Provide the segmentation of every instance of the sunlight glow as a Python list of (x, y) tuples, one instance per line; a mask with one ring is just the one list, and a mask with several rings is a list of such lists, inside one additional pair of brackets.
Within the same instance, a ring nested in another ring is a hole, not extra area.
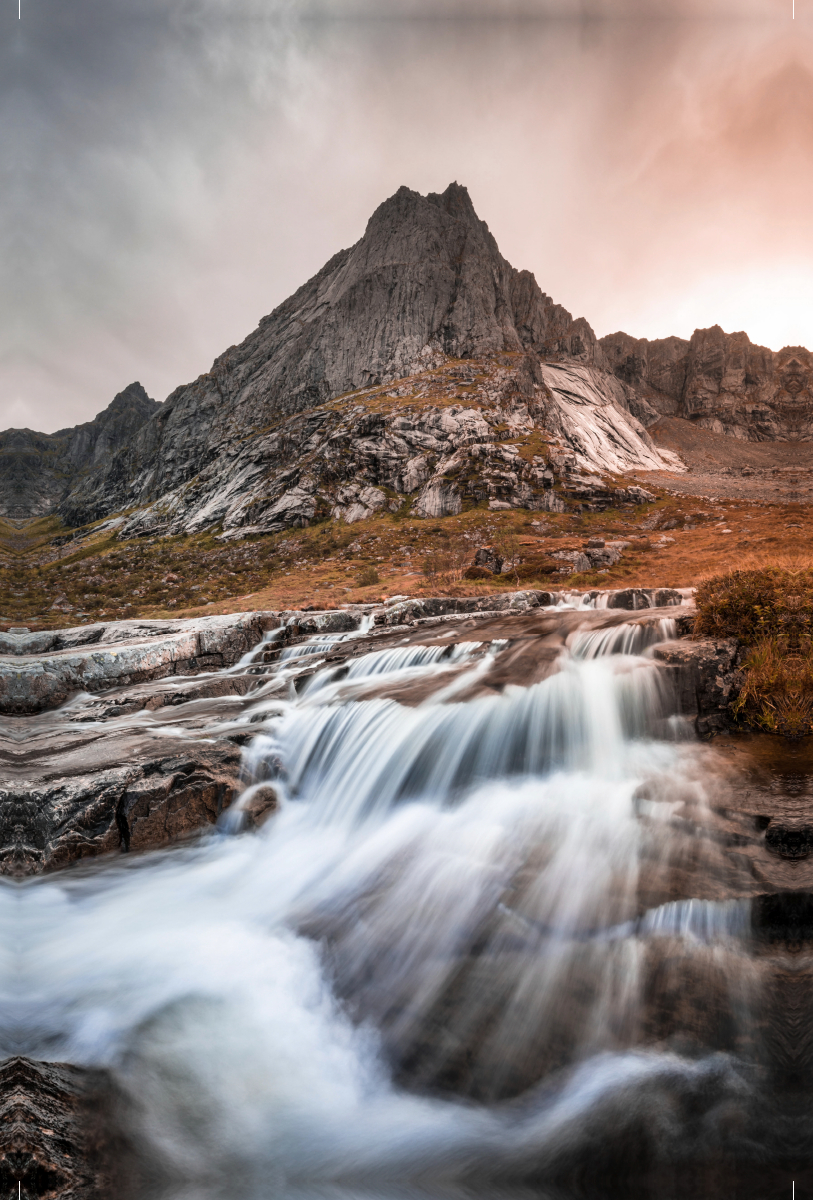
[(634, 336), (654, 339), (674, 335), (689, 339), (695, 328), (705, 328), (718, 324), (728, 333), (745, 331), (753, 342), (776, 351), (787, 345), (806, 346), (813, 344), (813, 264), (791, 263), (786, 262), (706, 277), (699, 276), (687, 287), (671, 296), (665, 295), (642, 312), (633, 315), (623, 329)]

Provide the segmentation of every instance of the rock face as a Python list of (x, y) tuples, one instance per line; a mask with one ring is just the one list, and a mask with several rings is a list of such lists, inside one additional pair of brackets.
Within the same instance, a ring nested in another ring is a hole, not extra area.
[(123, 735), (114, 731), (95, 739), (92, 751), (82, 760), (88, 741), (86, 731), (65, 729), (52, 740), (60, 747), (56, 756), (41, 744), (24, 758), (17, 756), (0, 792), (0, 869), (5, 875), (18, 877), (59, 868), (79, 860), (118, 853), (134, 853), (182, 841), (201, 830), (214, 827), (240, 791), (240, 750), (227, 740), (213, 747), (191, 740), (139, 737), (134, 729)]
[[(603, 455), (609, 470), (675, 466), (674, 456), (655, 450), (643, 426), (623, 406), (625, 391), (615, 378), (576, 362), (550, 374), (553, 387), (546, 384), (538, 357), (528, 351), (444, 364), (393, 386), (384, 385), (290, 418), (252, 438), (222, 444), (216, 457), (193, 478), (125, 518), (120, 537), (159, 533), (193, 533), (220, 522), (226, 538), (274, 532), (330, 516), (350, 522), (408, 506), (414, 515), (435, 520), (485, 501), (492, 507), (564, 512), (566, 496), (590, 504), (597, 489), (606, 502), (639, 503), (647, 497), (634, 487), (628, 496), (616, 481), (609, 490), (595, 474), (589, 482), (583, 472), (594, 472)], [(543, 429), (548, 451), (527, 456), (521, 444)]]
[(696, 730), (703, 737), (730, 729), (735, 723), (732, 707), (742, 684), (742, 675), (738, 669), (744, 653), (737, 639), (707, 639), (666, 642), (655, 648), (654, 654), (657, 660), (667, 666), (672, 676), (679, 711), (684, 715), (694, 717)]
[(140, 1193), (141, 1168), (119, 1118), (123, 1116), (124, 1102), (110, 1076), (102, 1070), (85, 1070), (71, 1065), (33, 1061), (20, 1056), (5, 1059), (0, 1070), (0, 1180), (6, 1196), (51, 1197), (61, 1200), (125, 1200)]
[(718, 326), (694, 332), (690, 341), (674, 338), (649, 341), (618, 333), (602, 338), (600, 342), (608, 367), (649, 406), (662, 415), (682, 417), (714, 431), (745, 440), (800, 441), (813, 437), (813, 354), (801, 347), (787, 347), (776, 353), (751, 343), (746, 333), (727, 334)]
[[(136, 503), (140, 508), (122, 532), (126, 537), (158, 529), (191, 532), (222, 522), (226, 534), (239, 530), (273, 531), (332, 515), (352, 520), (411, 501), (416, 515), (434, 518), (461, 511), (468, 499), (456, 480), (486, 474), (491, 482), (470, 488), (469, 500), (544, 508), (555, 502), (527, 465), (512, 463), (509, 449), (494, 447), (507, 420), (546, 431), (580, 467), (594, 470), (659, 469), (666, 464), (640, 423), (658, 416), (637, 393), (603, 370), (604, 355), (589, 325), (551, 302), (528, 271), (517, 271), (504, 259), (486, 225), (478, 219), (466, 190), (454, 183), (441, 195), (422, 196), (403, 187), (374, 213), (360, 242), (337, 255), (239, 345), (221, 355), (207, 374), (178, 390), (107, 467), (78, 482), (59, 510), (69, 525), (86, 523)], [(542, 358), (570, 365), (546, 378), (539, 365)]]
[(466, 189), (454, 183), (443, 194), (424, 197), (404, 187), (375, 211), (360, 242), (334, 256), (322, 270), (272, 313), (238, 346), (229, 348), (196, 382), (176, 389), (156, 420), (143, 430), (117, 467), (105, 480), (90, 481), (76, 492), (67, 510), (73, 524), (122, 506), (128, 482), (139, 501), (152, 500), (196, 476), (222, 445), (289, 415), (313, 408), (344, 393), (413, 374), (441, 357), (468, 358), (532, 347), (575, 348), (587, 358), (598, 354), (596, 341), (562, 309), (542, 293), (530, 272), (518, 272), (503, 259), (486, 225), (477, 218)]
[(14, 429), (0, 433), (0, 516), (17, 520), (25, 520), (42, 516), (54, 511), (87, 472), (103, 470), (109, 465), (114, 455), (129, 443), (143, 425), (161, 406), (149, 397), (140, 383), (134, 382), (118, 394), (107, 408), (90, 422), (49, 435)]
[(35, 634), (0, 634), (0, 713), (21, 716), (55, 708), (79, 692), (92, 692), (172, 677), (192, 675), (233, 665), (260, 640), (276, 619), (266, 613), (247, 613), (230, 616), (203, 618), (196, 621), (127, 621), (81, 627), (76, 630)]

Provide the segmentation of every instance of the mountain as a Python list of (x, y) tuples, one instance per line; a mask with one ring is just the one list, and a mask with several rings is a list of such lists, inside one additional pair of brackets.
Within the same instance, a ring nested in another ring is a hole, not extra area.
[(675, 337), (658, 340), (635, 339), (621, 332), (600, 339), (607, 367), (661, 414), (684, 418), (702, 427), (746, 441), (797, 441), (813, 439), (813, 355), (803, 347), (787, 347), (778, 352), (751, 343), (745, 332), (727, 334), (718, 326), (695, 331), (689, 342)]
[[(443, 193), (424, 196), (403, 187), (375, 211), (360, 242), (334, 256), (315, 276), (261, 322), (245, 340), (218, 357), (208, 373), (177, 389), (125, 447), (91, 475), (84, 475), (59, 504), (67, 524), (80, 525), (125, 508), (139, 506), (123, 532), (190, 531), (221, 523), (226, 533), (249, 529), (274, 530), (332, 513), (344, 516), (411, 503), (418, 514), (437, 515), (480, 501), (542, 507), (553, 502), (530, 471), (550, 468), (550, 457), (509, 470), (511, 453), (494, 445), (505, 439), (506, 420), (528, 433), (544, 409), (547, 434), (574, 463), (593, 470), (665, 465), (636, 418), (656, 419), (657, 413), (605, 370), (603, 352), (590, 326), (551, 301), (528, 271), (518, 271), (504, 259), (486, 225), (477, 217), (467, 190), (454, 182)], [(571, 363), (571, 375), (543, 378), (541, 361)], [(477, 484), (473, 476), (498, 476), (501, 471), (508, 481)], [(450, 477), (466, 475), (466, 489)]]
[(47, 515), (55, 510), (89, 471), (105, 472), (116, 453), (131, 443), (139, 429), (162, 405), (149, 397), (140, 383), (134, 382), (117, 395), (106, 409), (89, 422), (48, 435), (25, 429), (11, 429), (0, 433), (0, 516), (17, 520), (26, 520)]
[(382, 508), (410, 508), (416, 515), (439, 516), (476, 504), (551, 509), (567, 495), (590, 502), (599, 482), (585, 483), (584, 472), (618, 476), (635, 469), (684, 469), (677, 458), (654, 446), (645, 429), (665, 415), (744, 440), (798, 441), (813, 437), (813, 356), (802, 347), (774, 352), (715, 326), (683, 339), (638, 340), (621, 331), (598, 340), (586, 320), (575, 318), (541, 291), (533, 275), (508, 264), (464, 188), (454, 182), (441, 194), (421, 195), (403, 186), (374, 212), (360, 241), (337, 255), (198, 379), (175, 390), (162, 406), (133, 383), (90, 423), (49, 435), (14, 429), (0, 435), (0, 515), (24, 520), (57, 511), (68, 526), (83, 525), (122, 510), (131, 510), (121, 533), (189, 532), (220, 525), (226, 538), (300, 525), (331, 515), (352, 521)]

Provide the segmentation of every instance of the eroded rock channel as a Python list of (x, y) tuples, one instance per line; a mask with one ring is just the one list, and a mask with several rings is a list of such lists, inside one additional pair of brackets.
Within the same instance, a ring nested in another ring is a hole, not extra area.
[(808, 743), (737, 734), (732, 713), (742, 656), (737, 640), (694, 640), (691, 595), (638, 589), (612, 593), (509, 592), (499, 597), (400, 601), (327, 612), (260, 612), (188, 621), (129, 621), (40, 635), (19, 630), (0, 635), (2, 940), (0, 1032), (8, 1077), (0, 1163), (4, 1184), (29, 1196), (272, 1196), (331, 1186), (356, 1194), (399, 1189), (545, 1187), (566, 1194), (719, 1194), (740, 1176), (780, 1195), (788, 1169), (803, 1181), (813, 1153), (806, 1115), (812, 1097), (809, 946), (813, 930), (813, 820)]

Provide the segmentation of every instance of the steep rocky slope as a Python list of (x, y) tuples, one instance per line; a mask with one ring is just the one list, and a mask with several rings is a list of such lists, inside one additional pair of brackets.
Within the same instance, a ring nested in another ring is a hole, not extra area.
[[(331, 516), (352, 523), (380, 511), (409, 511), (417, 517), (440, 518), (486, 503), (490, 509), (515, 508), (564, 512), (567, 498), (587, 501), (608, 491), (594, 471), (620, 473), (633, 468), (657, 470), (679, 461), (667, 451), (658, 451), (628, 408), (624, 388), (613, 378), (577, 362), (542, 366), (534, 353), (505, 353), (481, 359), (449, 361), (389, 386), (368, 389), (288, 419), (254, 437), (225, 442), (216, 457), (195, 476), (129, 516), (119, 530), (122, 537), (152, 533), (192, 533), (221, 524), (224, 538), (276, 532)], [(651, 499), (634, 484), (616, 488), (618, 502)]]
[(803, 347), (786, 347), (777, 353), (752, 343), (745, 333), (726, 334), (718, 325), (709, 329), (697, 330), (689, 341), (674, 337), (651, 341), (616, 332), (599, 340), (608, 368), (661, 415), (683, 418), (716, 432), (747, 441), (808, 441), (813, 435), (813, 355)]
[(0, 433), (0, 516), (14, 520), (28, 520), (52, 513), (89, 471), (104, 471), (116, 453), (131, 442), (140, 428), (162, 405), (149, 397), (139, 382), (131, 384), (115, 397), (108, 407), (89, 422), (51, 434), (42, 434), (26, 429), (11, 429)]
[[(558, 442), (562, 465), (613, 472), (678, 464), (655, 450), (642, 425), (658, 414), (628, 386), (603, 370), (604, 356), (587, 321), (574, 319), (541, 291), (532, 275), (508, 265), (463, 187), (453, 183), (442, 195), (421, 196), (403, 187), (374, 213), (360, 242), (335, 257), (240, 344), (219, 357), (209, 373), (176, 391), (122, 452), (71, 491), (59, 510), (68, 525), (87, 523), (134, 504), (152, 506), (134, 515), (124, 535), (158, 529), (187, 533), (222, 523), (225, 531), (272, 531), (332, 514), (346, 518), (411, 502), (417, 515), (440, 516), (483, 501), (535, 508), (549, 508), (555, 465), (545, 447)], [(540, 432), (545, 443), (517, 473), (515, 455), (493, 443)], [(474, 475), (489, 477), (490, 483), (472, 483)]]

